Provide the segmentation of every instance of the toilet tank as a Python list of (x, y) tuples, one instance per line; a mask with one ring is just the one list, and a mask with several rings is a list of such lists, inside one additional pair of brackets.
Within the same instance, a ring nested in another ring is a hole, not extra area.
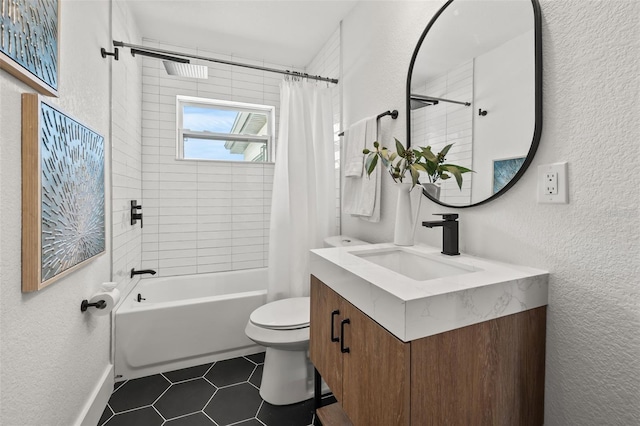
[(367, 245), (371, 243), (354, 238), (342, 235), (328, 237), (324, 239), (324, 247), (341, 247), (346, 246)]

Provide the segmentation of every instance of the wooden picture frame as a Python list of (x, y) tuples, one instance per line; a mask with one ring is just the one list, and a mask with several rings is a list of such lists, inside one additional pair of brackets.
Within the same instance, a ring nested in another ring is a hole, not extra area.
[(62, 112), (43, 97), (36, 94), (22, 94), (22, 292), (37, 291), (80, 268), (106, 251), (105, 220), (104, 137)]
[(58, 97), (59, 65), (59, 29), (61, 0), (0, 0), (0, 69), (5, 70), (43, 95)]

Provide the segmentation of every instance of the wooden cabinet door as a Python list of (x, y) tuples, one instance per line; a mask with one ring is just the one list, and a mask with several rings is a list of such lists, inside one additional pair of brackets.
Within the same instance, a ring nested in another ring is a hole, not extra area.
[(480, 425), (519, 426), (538, 426), (544, 423), (544, 398), (546, 306), (534, 309), (416, 340), (411, 342), (412, 366), (412, 424), (423, 426), (449, 425), (454, 426)]
[(350, 351), (343, 354), (343, 396), (342, 407), (355, 426), (384, 426), (409, 425), (410, 417), (410, 345), (401, 341), (356, 308), (347, 301), (343, 301), (345, 316), (350, 322), (345, 326), (344, 344)]
[(342, 401), (343, 390), (342, 381), (343, 355), (340, 350), (340, 342), (334, 340), (340, 336), (340, 321), (344, 318), (342, 307), (342, 297), (328, 287), (315, 277), (311, 275), (310, 297), (311, 295), (310, 316), (310, 359), (329, 387), (338, 401)]

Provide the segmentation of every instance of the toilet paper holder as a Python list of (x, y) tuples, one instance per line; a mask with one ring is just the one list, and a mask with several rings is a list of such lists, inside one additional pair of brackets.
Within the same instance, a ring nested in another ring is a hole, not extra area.
[(81, 303), (81, 312), (85, 312), (89, 307), (94, 307), (98, 309), (104, 309), (107, 305), (108, 304), (104, 300), (100, 300), (94, 303), (89, 303), (88, 299), (84, 299)]

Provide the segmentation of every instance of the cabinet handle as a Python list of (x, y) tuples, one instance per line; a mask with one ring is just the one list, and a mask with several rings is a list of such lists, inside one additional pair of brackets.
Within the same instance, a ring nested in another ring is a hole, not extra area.
[(336, 315), (339, 315), (340, 311), (338, 310), (334, 310), (331, 314), (331, 342), (339, 342), (340, 340), (339, 338), (335, 336), (334, 331), (334, 319)]
[(348, 318), (341, 321), (341, 338), (340, 336), (341, 344), (340, 342), (341, 348), (341, 352), (344, 353), (348, 353), (350, 352), (350, 348), (344, 346), (344, 328), (345, 324), (350, 324), (350, 318), (349, 320)]

